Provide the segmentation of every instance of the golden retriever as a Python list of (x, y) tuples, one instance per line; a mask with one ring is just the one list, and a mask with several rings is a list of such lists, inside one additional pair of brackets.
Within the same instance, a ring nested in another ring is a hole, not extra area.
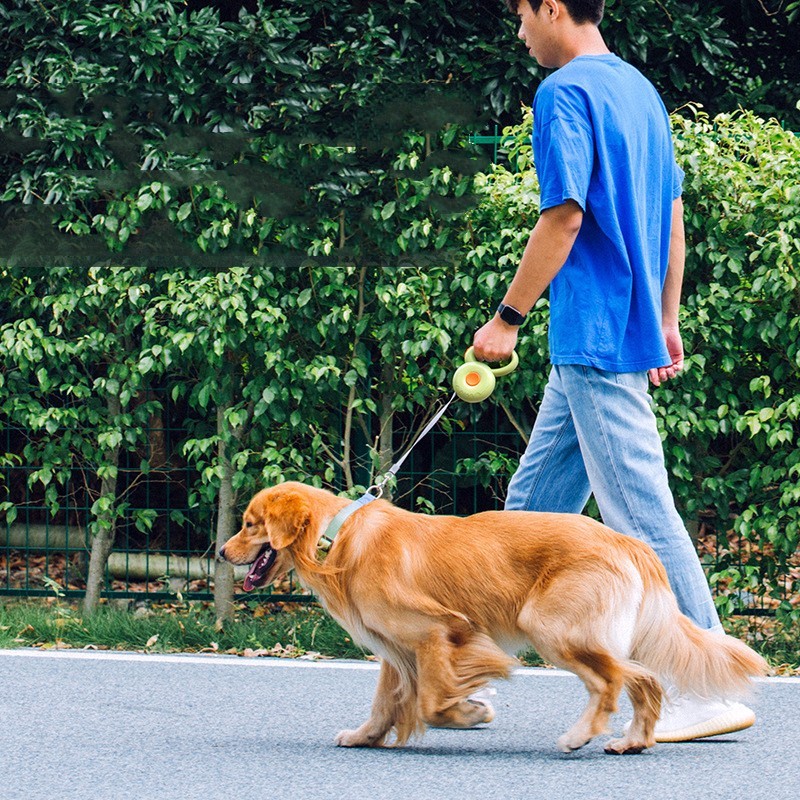
[(635, 710), (627, 734), (604, 745), (607, 753), (637, 753), (654, 744), (654, 726), (661, 712), (661, 679), (705, 697), (740, 695), (750, 687), (749, 676), (766, 672), (766, 661), (734, 637), (702, 630), (680, 613), (660, 561), (650, 547), (582, 515), (505, 511), (485, 512), (466, 517), (413, 514), (382, 500), (371, 501), (348, 518), (324, 559), (317, 547), (332, 518), (352, 501), (301, 483), (289, 482), (256, 493), (243, 515), (243, 528), (223, 546), (219, 555), (235, 564), (254, 564), (245, 580), (246, 590), (274, 581), (292, 567), (338, 622), (360, 643), (381, 657), (381, 669), (370, 718), (356, 730), (340, 731), (335, 742), (342, 746), (383, 746), (392, 730), (398, 746), (428, 726), (463, 728), (491, 720), (491, 708), (468, 698), (491, 679), (507, 677), (516, 660), (508, 655), (530, 645), (546, 660), (579, 676), (589, 692), (589, 703), (578, 721), (557, 742), (562, 751), (576, 750), (604, 731), (624, 686)]

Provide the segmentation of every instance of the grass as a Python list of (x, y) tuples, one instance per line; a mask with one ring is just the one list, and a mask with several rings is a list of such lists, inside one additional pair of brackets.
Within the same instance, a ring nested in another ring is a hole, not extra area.
[[(221, 630), (216, 629), (213, 610), (208, 603), (173, 603), (142, 605), (132, 609), (103, 605), (93, 616), (83, 617), (79, 606), (56, 596), (43, 601), (0, 600), (0, 648), (30, 647), (122, 650), (158, 653), (222, 653), (246, 656), (372, 659), (371, 654), (354, 643), (348, 633), (317, 606), (273, 604), (251, 601), (238, 604), (234, 622)], [(797, 626), (788, 629), (769, 617), (733, 618), (727, 625), (729, 632), (746, 641), (768, 659), (776, 674), (800, 675), (800, 631)], [(521, 655), (522, 664), (539, 665), (543, 663), (533, 651)]]
[(370, 655), (353, 643), (348, 634), (320, 609), (313, 607), (278, 609), (262, 605), (253, 609), (243, 603), (237, 611), (235, 622), (220, 630), (216, 630), (213, 610), (206, 604), (154, 604), (129, 610), (103, 605), (94, 615), (82, 617), (79, 606), (62, 601), (0, 602), (0, 648), (28, 647), (105, 649), (168, 653), (226, 653), (251, 656), (261, 655), (354, 658), (362, 659)]

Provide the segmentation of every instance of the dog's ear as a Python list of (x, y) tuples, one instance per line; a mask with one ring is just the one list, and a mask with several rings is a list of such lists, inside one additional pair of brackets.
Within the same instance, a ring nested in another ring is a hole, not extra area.
[(311, 508), (307, 499), (300, 492), (290, 491), (273, 498), (265, 510), (265, 516), (271, 544), (274, 549), (282, 549), (288, 547), (302, 534), (306, 531), (311, 523)]

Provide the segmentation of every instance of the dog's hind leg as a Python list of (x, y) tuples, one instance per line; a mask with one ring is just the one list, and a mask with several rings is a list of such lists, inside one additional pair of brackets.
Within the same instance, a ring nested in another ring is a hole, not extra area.
[(582, 747), (598, 734), (606, 732), (610, 715), (616, 712), (619, 694), (624, 685), (634, 707), (634, 721), (624, 739), (610, 741), (604, 746), (607, 753), (621, 754), (638, 753), (654, 744), (653, 728), (660, 712), (661, 686), (655, 676), (644, 668), (626, 659), (612, 655), (604, 645), (592, 642), (591, 637), (582, 637), (581, 641), (570, 640), (569, 633), (563, 622), (546, 624), (534, 614), (530, 612), (520, 619), (532, 643), (542, 658), (577, 675), (583, 682), (589, 694), (589, 701), (581, 717), (556, 743), (562, 751), (569, 752)]
[(565, 752), (570, 752), (583, 746), (597, 735), (607, 731), (609, 716), (617, 710), (617, 701), (624, 682), (624, 671), (621, 664), (609, 654), (600, 650), (577, 649), (563, 651), (553, 659), (559, 665), (571, 671), (580, 677), (589, 693), (589, 701), (579, 720), (564, 734), (557, 740), (558, 747)]
[(625, 687), (634, 709), (631, 725), (623, 738), (608, 741), (604, 748), (607, 754), (622, 754), (637, 753), (655, 744), (654, 728), (660, 714), (663, 691), (657, 677), (634, 664), (626, 664)]
[[(558, 739), (557, 744), (562, 751), (569, 752), (581, 748), (595, 736), (607, 731), (609, 716), (616, 711), (619, 694), (624, 684), (625, 669), (622, 663), (579, 622), (566, 619), (563, 608), (542, 602), (542, 598), (537, 598), (524, 607), (518, 619), (518, 625), (529, 639), (540, 656), (547, 661), (572, 672), (581, 679), (589, 694), (589, 700), (583, 713), (576, 723)], [(548, 612), (542, 611), (549, 606)]]
[(397, 743), (402, 745), (416, 729), (418, 725), (412, 681), (403, 679), (397, 668), (384, 659), (381, 666), (377, 689), (373, 701), (370, 718), (356, 730), (343, 730), (336, 737), (335, 742), (338, 746), (349, 747), (383, 747), (387, 735), (394, 726), (397, 731)]

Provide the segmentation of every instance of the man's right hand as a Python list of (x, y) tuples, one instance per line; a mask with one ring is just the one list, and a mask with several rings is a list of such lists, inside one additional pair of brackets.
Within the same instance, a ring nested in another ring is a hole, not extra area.
[(496, 314), (492, 319), (479, 329), (473, 338), (474, 356), (480, 361), (493, 362), (507, 361), (516, 347), (519, 327), (507, 324)]

